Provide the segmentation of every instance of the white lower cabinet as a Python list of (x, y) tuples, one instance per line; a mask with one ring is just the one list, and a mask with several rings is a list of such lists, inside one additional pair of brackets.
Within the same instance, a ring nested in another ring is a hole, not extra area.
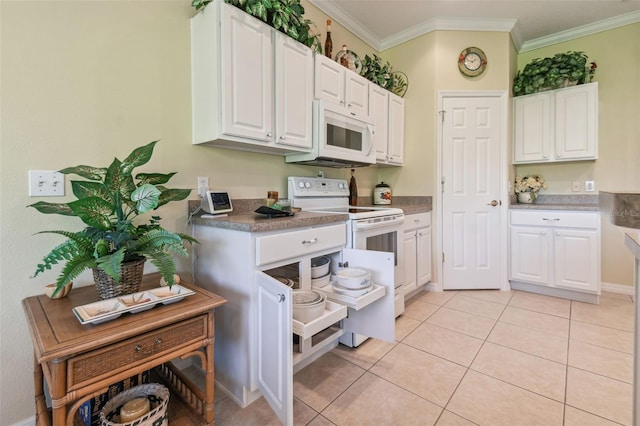
[[(337, 345), (339, 337), (346, 332), (362, 334), (391, 342), (395, 341), (394, 290), (394, 253), (346, 249), (346, 225), (340, 224), (263, 233), (251, 233), (201, 225), (195, 225), (195, 236), (200, 242), (196, 254), (195, 280), (197, 284), (226, 298), (225, 308), (216, 311), (216, 383), (239, 404), (244, 407), (263, 395), (283, 423), (287, 425), (293, 424), (293, 374)], [(330, 286), (322, 289), (327, 297), (325, 311), (320, 317), (305, 323), (292, 318), (292, 288), (283, 282), (297, 282), (300, 289), (311, 290), (311, 258), (321, 255), (329, 256), (331, 260), (331, 271), (335, 272), (341, 265), (371, 270), (374, 289), (361, 297), (355, 298), (333, 293)]]
[(432, 241), (431, 226), (431, 212), (408, 215), (405, 218), (404, 246), (405, 269), (405, 280), (403, 286), (403, 290), (405, 297), (409, 296), (419, 288), (423, 286), (430, 281), (432, 277), (431, 256), (431, 245)]
[(569, 211), (514, 210), (510, 211), (510, 250), (511, 254), (510, 265), (511, 288), (533, 291), (585, 301), (596, 302), (600, 291), (600, 214), (595, 212)]

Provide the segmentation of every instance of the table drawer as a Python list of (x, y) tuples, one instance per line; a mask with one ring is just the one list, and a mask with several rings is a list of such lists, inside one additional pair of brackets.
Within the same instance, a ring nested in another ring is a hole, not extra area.
[(335, 225), (280, 233), (256, 238), (256, 265), (263, 265), (283, 260), (315, 253), (322, 250), (333, 248), (340, 248), (345, 246), (346, 242), (346, 224)]
[(114, 345), (76, 356), (68, 360), (68, 389), (78, 388), (87, 382), (92, 382), (131, 368), (189, 344), (202, 341), (207, 338), (207, 315), (203, 315), (149, 332)]

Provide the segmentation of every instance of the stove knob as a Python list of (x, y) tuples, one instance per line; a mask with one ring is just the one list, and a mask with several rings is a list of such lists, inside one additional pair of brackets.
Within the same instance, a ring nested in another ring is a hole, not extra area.
[(339, 190), (340, 189), (344, 189), (344, 185), (341, 181), (338, 185)]
[(307, 182), (304, 183), (305, 188), (309, 189), (310, 187), (311, 189), (311, 183), (307, 181)]
[(302, 189), (303, 187), (304, 189), (305, 185), (303, 181), (299, 181), (298, 183), (298, 187)]

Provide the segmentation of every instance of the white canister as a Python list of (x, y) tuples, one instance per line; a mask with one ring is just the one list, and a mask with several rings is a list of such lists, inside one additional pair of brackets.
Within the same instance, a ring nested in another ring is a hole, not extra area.
[(391, 189), (388, 184), (382, 182), (376, 186), (373, 191), (373, 203), (376, 205), (391, 205)]

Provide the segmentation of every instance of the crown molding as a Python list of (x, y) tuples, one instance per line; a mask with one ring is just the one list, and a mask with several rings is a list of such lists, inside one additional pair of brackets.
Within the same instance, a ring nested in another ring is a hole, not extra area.
[(640, 22), (640, 11), (636, 11), (606, 19), (553, 34), (524, 42), (519, 50), (519, 53), (537, 49), (573, 39), (590, 35), (620, 27)]
[(378, 52), (388, 49), (415, 38), (433, 31), (442, 30), (471, 31), (486, 31), (509, 32), (516, 50), (519, 53), (537, 49), (570, 40), (623, 26), (640, 22), (640, 10), (621, 15), (528, 41), (523, 41), (515, 19), (484, 19), (480, 21), (476, 18), (435, 18), (402, 31), (384, 39), (380, 39), (362, 25), (352, 15), (347, 15), (337, 6), (333, 0), (307, 0), (313, 5), (343, 26)]

